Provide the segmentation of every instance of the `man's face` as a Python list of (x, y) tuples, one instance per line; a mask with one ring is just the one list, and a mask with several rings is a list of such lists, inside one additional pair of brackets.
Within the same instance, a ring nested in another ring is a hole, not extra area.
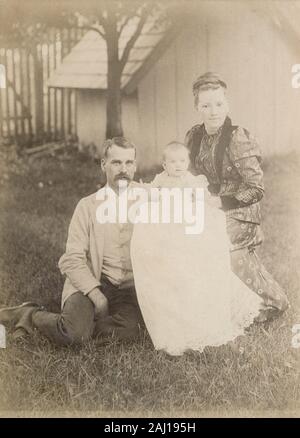
[(217, 129), (222, 126), (229, 111), (228, 104), (224, 91), (225, 90), (221, 87), (217, 89), (211, 89), (199, 92), (198, 99), (198, 104), (197, 109), (200, 114), (201, 118), (204, 123), (206, 129), (213, 131)]
[(102, 159), (101, 164), (102, 169), (106, 176), (108, 185), (115, 190), (119, 188), (119, 181), (124, 184), (124, 182), (130, 183), (133, 179), (136, 170), (135, 149), (131, 148), (129, 149), (125, 149), (116, 145), (112, 145), (109, 149), (107, 158)]

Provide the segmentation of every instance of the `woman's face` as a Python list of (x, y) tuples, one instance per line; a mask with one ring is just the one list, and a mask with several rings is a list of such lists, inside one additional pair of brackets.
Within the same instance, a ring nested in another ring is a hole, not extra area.
[(222, 126), (229, 111), (228, 104), (225, 94), (224, 89), (221, 87), (216, 89), (211, 89), (200, 91), (198, 95), (198, 104), (197, 109), (208, 133), (214, 133)]

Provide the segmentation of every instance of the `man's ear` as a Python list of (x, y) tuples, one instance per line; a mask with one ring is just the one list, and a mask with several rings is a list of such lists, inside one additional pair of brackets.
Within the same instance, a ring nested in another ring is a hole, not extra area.
[(166, 165), (165, 162), (162, 162), (162, 166), (164, 170), (166, 169)]
[(104, 158), (102, 158), (101, 161), (101, 168), (104, 173), (105, 173), (105, 164), (106, 162)]

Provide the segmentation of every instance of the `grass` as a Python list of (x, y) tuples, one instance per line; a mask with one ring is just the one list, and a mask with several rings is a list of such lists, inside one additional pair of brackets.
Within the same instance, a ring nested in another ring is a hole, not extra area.
[[(0, 349), (0, 416), (160, 416), (298, 416), (300, 405), (300, 350), (291, 347), (292, 326), (300, 321), (298, 294), (300, 254), (297, 238), (300, 209), (300, 194), (299, 155), (294, 153), (281, 157), (273, 157), (265, 162), (266, 197), (263, 203), (265, 242), (260, 252), (266, 266), (287, 291), (292, 306), (284, 316), (265, 327), (259, 325), (252, 327), (248, 335), (237, 340), (233, 349), (228, 346), (206, 349), (204, 353), (188, 353), (179, 358), (169, 358), (161, 352), (154, 351), (148, 335), (144, 332), (135, 343), (119, 344), (114, 341), (107, 345), (101, 345), (101, 341), (93, 340), (82, 348), (57, 347), (36, 334), (31, 338), (14, 340), (8, 332), (6, 349)], [(0, 253), (0, 306), (16, 304), (26, 300), (32, 300), (44, 305), (51, 311), (59, 311), (63, 281), (56, 264), (64, 249), (69, 221), (78, 199), (95, 191), (99, 182), (98, 169), (94, 162), (75, 156), (53, 157), (29, 163), (13, 158), (2, 163), (5, 168), (5, 177), (1, 179)]]

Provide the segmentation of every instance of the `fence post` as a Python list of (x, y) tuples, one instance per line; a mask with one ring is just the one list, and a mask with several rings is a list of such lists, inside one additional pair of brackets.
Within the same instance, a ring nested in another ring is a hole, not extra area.
[(36, 136), (38, 141), (43, 138), (44, 130), (44, 110), (43, 87), (43, 65), (41, 60), (40, 55), (39, 45), (35, 45), (32, 51), (34, 68), (35, 97), (35, 109), (36, 131)]

